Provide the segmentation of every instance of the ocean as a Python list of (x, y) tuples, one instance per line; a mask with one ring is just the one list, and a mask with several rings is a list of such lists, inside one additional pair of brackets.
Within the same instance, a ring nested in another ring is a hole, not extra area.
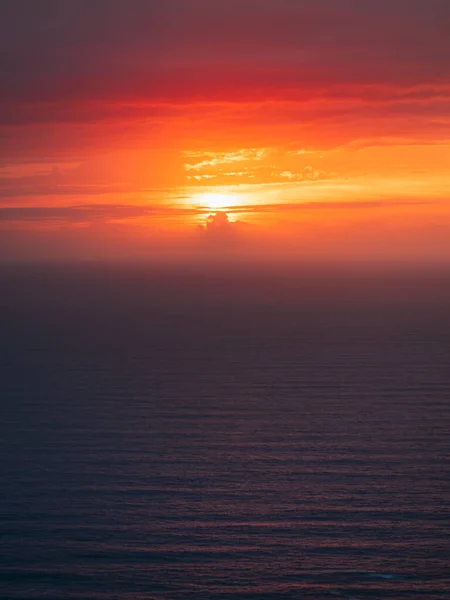
[(77, 265), (5, 265), (0, 268), (0, 521), (0, 599), (184, 600), (355, 599), (436, 600), (450, 597), (450, 275), (448, 271), (313, 266), (259, 267), (229, 265), (171, 266), (81, 264)]

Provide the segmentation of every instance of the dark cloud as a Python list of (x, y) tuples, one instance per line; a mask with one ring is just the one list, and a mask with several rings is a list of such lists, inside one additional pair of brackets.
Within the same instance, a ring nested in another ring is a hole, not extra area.
[(65, 222), (67, 223), (108, 221), (118, 219), (130, 219), (139, 217), (158, 216), (183, 216), (197, 214), (197, 210), (188, 208), (163, 206), (121, 205), (108, 204), (79, 205), (64, 207), (6, 207), (0, 208), (0, 222), (17, 221)]
[(242, 221), (231, 221), (227, 213), (223, 211), (217, 211), (216, 213), (210, 214), (206, 217), (205, 223), (197, 228), (201, 244), (206, 244), (206, 248), (210, 251), (222, 253), (234, 252), (239, 249), (249, 241), (250, 225)]
[[(201, 209), (170, 205), (155, 205), (151, 206), (139, 205), (109, 204), (85, 204), (61, 207), (36, 206), (30, 207), (0, 207), (0, 222), (17, 221), (56, 222), (104, 222), (119, 219), (131, 219), (141, 217), (182, 217), (200, 215), (206, 211)], [(437, 201), (404, 199), (386, 200), (337, 201), (333, 202), (326, 201), (267, 204), (255, 204), (238, 206), (233, 208), (232, 215), (242, 214), (287, 213), (303, 211), (334, 210), (338, 211), (348, 209), (363, 211), (368, 209), (430, 205), (436, 205)], [(240, 221), (231, 221), (228, 214), (222, 210), (205, 216), (205, 223), (197, 227), (199, 231), (206, 239), (217, 240), (225, 240), (234, 238), (250, 225)]]
[(277, 214), (313, 211), (341, 211), (349, 209), (353, 211), (362, 211), (380, 208), (387, 208), (434, 205), (440, 202), (436, 201), (421, 199), (401, 199), (368, 200), (348, 201), (314, 201), (282, 203), (271, 204), (269, 203), (262, 204), (242, 205), (233, 209), (233, 214), (266, 214), (270, 213)]
[[(181, 103), (196, 100), (244, 99), (293, 95), (310, 98), (322, 90), (339, 95), (351, 86), (390, 86), (397, 89), (426, 83), (438, 86), (449, 82), (450, 46), (450, 9), (448, 0), (380, 0), (373, 2), (350, 0), (231, 0), (224, 2), (198, 0), (40, 0), (2, 0), (0, 19), (0, 58), (2, 66), (2, 90), (0, 97), (1, 110), (12, 122), (48, 119), (53, 108), (57, 110), (56, 118), (71, 120), (95, 118), (102, 113), (96, 102), (105, 104), (131, 101)], [(380, 88), (379, 94), (400, 93)]]
[(0, 198), (7, 198), (11, 199), (15, 198), (51, 196), (63, 197), (66, 196), (97, 196), (101, 194), (108, 194), (129, 193), (136, 190), (128, 186), (110, 184), (68, 185), (62, 186), (46, 184), (32, 184), (24, 183), (24, 178), (18, 179), (11, 179), (8, 186), (0, 181)]
[(209, 236), (214, 238), (219, 237), (227, 237), (234, 234), (234, 225), (229, 219), (228, 215), (224, 212), (219, 211), (219, 212), (209, 215), (207, 218), (206, 224), (201, 229)]

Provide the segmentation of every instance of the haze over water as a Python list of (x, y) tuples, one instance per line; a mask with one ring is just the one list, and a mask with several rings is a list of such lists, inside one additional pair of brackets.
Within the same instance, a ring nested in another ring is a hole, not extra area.
[(1, 266), (0, 279), (1, 492), (1, 528), (0, 599), (211, 600), (369, 598), (438, 600), (448, 595), (450, 443), (450, 380), (449, 273), (438, 269), (418, 272), (321, 267), (257, 268), (227, 266), (185, 268), (111, 265), (22, 266)]

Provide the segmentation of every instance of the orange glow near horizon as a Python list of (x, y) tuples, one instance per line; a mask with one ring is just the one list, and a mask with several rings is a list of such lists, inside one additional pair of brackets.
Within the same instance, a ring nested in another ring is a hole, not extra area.
[[(21, 165), (19, 174), (23, 181), (46, 182), (51, 194), (43, 188), (41, 194), (3, 200), (3, 211), (9, 218), (0, 222), (3, 238), (17, 238), (22, 247), (41, 247), (45, 238), (48, 245), (40, 252), (49, 254), (55, 247), (75, 256), (97, 256), (171, 255), (184, 256), (199, 226), (208, 231), (208, 239), (217, 236), (228, 252), (237, 235), (245, 239), (259, 256), (299, 257), (374, 256), (431, 256), (438, 260), (449, 258), (450, 205), (447, 198), (450, 185), (450, 144), (368, 146), (356, 149), (350, 145), (327, 149), (303, 148), (287, 142), (280, 146), (217, 148), (192, 151), (173, 149), (157, 158), (160, 182), (156, 188), (151, 188), (152, 178), (147, 169), (149, 154), (145, 148), (107, 154), (97, 161), (91, 161), (90, 171), (81, 163), (32, 164), (28, 174), (26, 164)], [(224, 211), (230, 219), (219, 228), (208, 224), (209, 215)], [(18, 180), (16, 171), (4, 169), (5, 181)]]
[[(36, 40), (16, 32), (23, 47), (15, 59), (31, 77), (10, 77), (5, 86), (0, 134), (0, 258), (68, 255), (148, 255), (184, 254), (217, 236), (216, 250), (253, 247), (254, 254), (274, 252), (288, 257), (325, 252), (359, 256), (367, 244), (371, 253), (429, 254), (450, 261), (450, 88), (445, 50), (448, 36), (439, 38), (440, 21), (427, 8), (414, 5), (410, 21), (392, 5), (389, 20), (376, 4), (358, 9), (326, 0), (319, 11), (314, 3), (289, 3), (281, 0), (251, 12), (245, 2), (224, 9), (219, 3), (203, 3), (169, 26), (163, 3), (151, 3), (155, 14), (149, 21), (144, 4), (130, 8), (127, 14), (142, 37), (129, 36), (118, 49), (100, 30), (95, 44), (86, 42), (81, 19), (67, 25), (73, 34), (58, 39), (41, 55)], [(112, 2), (109, 26), (122, 33), (122, 14)], [(74, 76), (65, 64), (73, 49), (68, 39), (77, 41), (80, 57), (73, 55)], [(38, 13), (27, 26), (38, 29), (43, 18)], [(210, 220), (215, 213), (227, 213), (228, 219)], [(159, 14), (162, 20), (154, 32), (152, 22)], [(410, 48), (410, 40), (421, 38), (423, 43)]]

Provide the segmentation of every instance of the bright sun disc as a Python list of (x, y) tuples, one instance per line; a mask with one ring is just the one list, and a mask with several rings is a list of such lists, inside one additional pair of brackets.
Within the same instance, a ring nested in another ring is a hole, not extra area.
[(206, 207), (212, 210), (219, 210), (227, 208), (234, 205), (236, 202), (234, 198), (230, 195), (215, 193), (205, 193), (200, 199), (201, 203)]

